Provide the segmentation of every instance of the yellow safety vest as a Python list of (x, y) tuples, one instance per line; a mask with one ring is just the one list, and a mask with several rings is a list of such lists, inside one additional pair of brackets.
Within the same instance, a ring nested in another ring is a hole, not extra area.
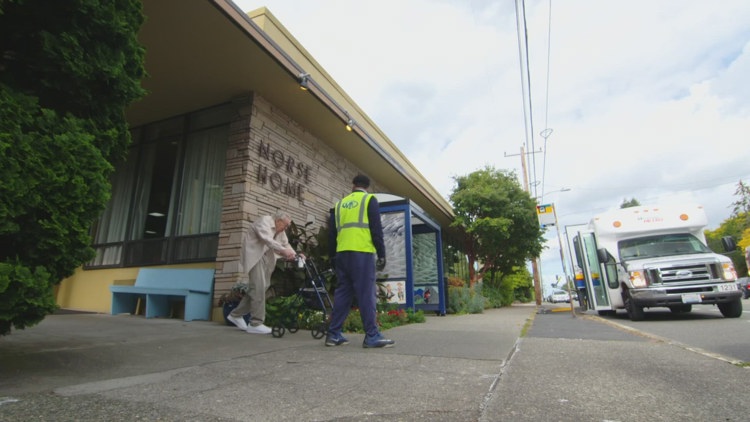
[(335, 222), (337, 233), (337, 252), (346, 251), (351, 251), (372, 253), (376, 253), (376, 249), (373, 242), (369, 228), (369, 221), (367, 213), (367, 207), (373, 195), (360, 191), (355, 191), (336, 203), (335, 210)]

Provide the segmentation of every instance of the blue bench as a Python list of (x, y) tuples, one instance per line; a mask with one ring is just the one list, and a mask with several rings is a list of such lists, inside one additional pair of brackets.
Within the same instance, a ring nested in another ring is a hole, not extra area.
[(184, 321), (201, 320), (210, 320), (213, 295), (214, 269), (161, 269), (141, 268), (139, 272), (134, 285), (130, 286), (113, 285), (109, 287), (112, 293), (112, 314), (135, 313), (138, 298), (145, 302), (145, 318), (170, 317), (170, 302), (177, 300), (184, 300), (185, 304), (184, 315)]

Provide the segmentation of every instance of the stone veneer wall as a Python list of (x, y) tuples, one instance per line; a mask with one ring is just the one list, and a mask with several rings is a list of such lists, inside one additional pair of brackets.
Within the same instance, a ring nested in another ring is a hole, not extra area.
[[(325, 224), (329, 211), (335, 202), (351, 191), (351, 179), (359, 172), (356, 167), (302, 127), (279, 109), (259, 95), (254, 94), (236, 101), (238, 114), (231, 125), (224, 185), (223, 207), (216, 264), (215, 298), (228, 291), (238, 281), (246, 278), (247, 274), (240, 273), (238, 263), (241, 250), (242, 233), (249, 228), (250, 222), (262, 215), (272, 215), (278, 208), (287, 211), (298, 225), (313, 221), (312, 231)], [(258, 179), (260, 166), (265, 166), (269, 175), (276, 172), (281, 180), (302, 185), (299, 196), (287, 194), (283, 189), (274, 188), (267, 179), (265, 183)], [(283, 157), (285, 163), (292, 159), (295, 165), (302, 164), (308, 171), (307, 180), (295, 170), (289, 173), (284, 165), (277, 167), (275, 162), (264, 157), (260, 152), (261, 142), (277, 158)], [(382, 192), (375, 180), (377, 175), (367, 175), (373, 180), (371, 191)]]

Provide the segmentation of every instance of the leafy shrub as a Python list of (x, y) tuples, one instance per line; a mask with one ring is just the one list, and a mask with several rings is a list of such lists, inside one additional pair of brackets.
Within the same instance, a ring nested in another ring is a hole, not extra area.
[(490, 285), (478, 284), (481, 288), (481, 294), (487, 299), (486, 303), (488, 308), (500, 308), (504, 306), (509, 306), (513, 301), (513, 292), (506, 289), (494, 287)]
[(512, 305), (513, 302), (528, 302), (533, 300), (534, 289), (531, 275), (526, 268), (514, 268), (514, 272), (507, 275), (493, 274), (491, 278), (486, 278), (482, 284), (481, 289), (482, 295), (489, 299), (489, 307), (495, 308)]
[(453, 314), (482, 313), (486, 306), (487, 299), (481, 295), (481, 287), (477, 288), (448, 286), (448, 297), (447, 312)]
[(533, 282), (531, 275), (526, 268), (522, 268), (513, 273), (503, 277), (500, 288), (503, 293), (503, 306), (508, 306), (514, 302), (512, 301), (527, 302), (532, 301), (534, 293)]
[(450, 276), (448, 277), (447, 278), (448, 284), (449, 286), (460, 287), (464, 287), (466, 282), (462, 278), (454, 276)]
[(424, 323), (426, 319), (425, 320), (425, 315), (423, 310), (418, 310), (416, 311), (410, 308), (406, 309), (407, 319), (408, 323)]
[(38, 266), (33, 270), (23, 265), (19, 264), (17, 260), (10, 260), (10, 262), (0, 263), (0, 292), (13, 292), (13, 294), (0, 294), (0, 335), (8, 334), (13, 326), (17, 329), (22, 329), (36, 324), (42, 320), (44, 316), (53, 312), (57, 308), (53, 295), (51, 284), (50, 275), (44, 267)]
[(342, 330), (345, 332), (360, 333), (364, 333), (364, 330), (359, 310), (357, 309), (352, 309), (346, 319)]
[(296, 295), (276, 297), (267, 300), (266, 307), (267, 320), (270, 325), (281, 325), (289, 327), (296, 323), (298, 328), (303, 329), (310, 329), (317, 328), (323, 321), (323, 312), (305, 305), (303, 299)]
[[(399, 326), (414, 323), (421, 323), (425, 322), (425, 316), (423, 310), (416, 310), (399, 308), (392, 304), (390, 304), (386, 307), (379, 306), (377, 313), (377, 318), (378, 324), (381, 330), (385, 330)], [(364, 333), (364, 329), (361, 320), (359, 309), (353, 308), (344, 323), (343, 332)]]

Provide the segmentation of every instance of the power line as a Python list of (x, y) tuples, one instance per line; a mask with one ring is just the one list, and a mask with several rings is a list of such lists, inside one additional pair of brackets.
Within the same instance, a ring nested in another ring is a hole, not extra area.
[[(522, 93), (524, 109), (524, 114), (525, 142), (527, 151), (535, 151), (535, 146), (533, 116), (533, 110), (531, 94), (531, 83), (528, 52), (528, 35), (524, 0), (516, 0), (515, 4), (519, 49), (519, 59), (522, 83)], [(530, 188), (535, 189), (532, 196), (537, 197), (536, 162), (535, 156), (531, 155), (532, 163), (528, 171), (530, 183)], [(529, 149), (529, 142), (531, 146)]]
[[(699, 191), (713, 189), (730, 184), (736, 184), (741, 180), (746, 181), (750, 180), (750, 174), (746, 173), (734, 176), (726, 176), (710, 179), (702, 179), (698, 181), (693, 180), (691, 181), (655, 185), (653, 188), (657, 188), (665, 194), (677, 192), (677, 190)], [(577, 183), (575, 186), (576, 191), (586, 191), (591, 192), (636, 191), (647, 189), (642, 185), (619, 185), (611, 184), (594, 187)]]
[(546, 184), (546, 172), (547, 150), (547, 140), (553, 130), (549, 128), (548, 121), (549, 95), (550, 65), (551, 39), (552, 6), (552, 0), (549, 0), (548, 13), (547, 61), (546, 74), (545, 102), (544, 115), (544, 125), (545, 129), (539, 134), (544, 138), (544, 147), (541, 184), (542, 188), (542, 193), (541, 195), (543, 198)]

